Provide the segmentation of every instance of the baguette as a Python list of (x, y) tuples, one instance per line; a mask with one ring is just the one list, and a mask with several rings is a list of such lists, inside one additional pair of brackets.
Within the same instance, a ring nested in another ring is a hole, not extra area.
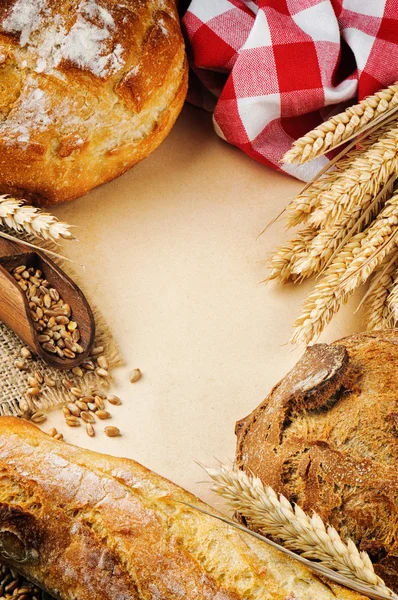
[(0, 422), (0, 558), (9, 565), (59, 600), (179, 600), (238, 600), (244, 598), (248, 600), (359, 600), (362, 596), (329, 582), (323, 582), (302, 565), (263, 543), (239, 532), (229, 526), (184, 505), (180, 501), (206, 506), (191, 494), (131, 460), (108, 456), (85, 450), (55, 440), (28, 422), (12, 417), (1, 417)]

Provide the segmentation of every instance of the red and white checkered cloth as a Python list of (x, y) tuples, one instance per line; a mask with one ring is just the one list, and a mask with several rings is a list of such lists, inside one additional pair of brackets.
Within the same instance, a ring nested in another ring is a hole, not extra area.
[(190, 47), (191, 67), (203, 85), (201, 93), (191, 87), (190, 100), (199, 105), (214, 108), (214, 123), (216, 132), (227, 141), (237, 146), (254, 159), (274, 168), (279, 168), (303, 180), (309, 180), (328, 160), (323, 156), (303, 166), (280, 165), (280, 160), (293, 141), (333, 114), (343, 109), (357, 97), (360, 99), (398, 80), (398, 0), (193, 0), (183, 20)]

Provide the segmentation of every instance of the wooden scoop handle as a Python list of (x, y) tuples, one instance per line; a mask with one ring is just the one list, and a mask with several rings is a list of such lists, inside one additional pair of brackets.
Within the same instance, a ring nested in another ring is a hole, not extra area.
[[(45, 255), (21, 244), (12, 242), (0, 237), (0, 320), (16, 333), (31, 349), (50, 365), (62, 369), (70, 369), (87, 359), (93, 346), (95, 335), (95, 324), (92, 312), (86, 298), (76, 284), (54, 263)], [(9, 271), (22, 264), (39, 269), (43, 272), (44, 276), (59, 292), (62, 298), (71, 306), (73, 317), (78, 323), (81, 334), (80, 344), (84, 347), (84, 352), (73, 359), (62, 358), (56, 355), (45, 352), (37, 340), (34, 325), (30, 315), (30, 311), (27, 297)]]

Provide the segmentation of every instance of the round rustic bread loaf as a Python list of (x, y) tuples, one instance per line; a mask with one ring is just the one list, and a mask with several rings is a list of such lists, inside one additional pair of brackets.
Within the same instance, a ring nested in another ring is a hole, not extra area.
[(310, 513), (313, 509), (327, 522), (335, 527), (344, 538), (351, 538), (359, 548), (367, 551), (375, 564), (375, 571), (398, 593), (398, 329), (351, 336), (331, 345), (319, 344), (308, 348), (304, 356), (287, 376), (275, 386), (265, 401), (246, 418), (237, 423), (237, 466), (252, 473)]
[(39, 204), (60, 202), (81, 196), (96, 186), (116, 177), (144, 158), (160, 144), (170, 130), (182, 107), (187, 87), (187, 69), (183, 42), (174, 0), (5, 0), (0, 3), (0, 193), (8, 193), (29, 198)]

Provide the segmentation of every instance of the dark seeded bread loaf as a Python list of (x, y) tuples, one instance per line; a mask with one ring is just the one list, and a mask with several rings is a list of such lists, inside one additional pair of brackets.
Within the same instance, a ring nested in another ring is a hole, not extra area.
[(376, 570), (394, 590), (398, 592), (398, 329), (351, 336), (331, 345), (319, 344), (308, 348), (304, 356), (287, 376), (276, 385), (264, 401), (249, 416), (237, 423), (237, 465), (251, 472), (309, 512), (313, 509), (327, 522), (334, 526), (345, 538), (350, 537), (360, 548), (367, 551), (376, 565)]

